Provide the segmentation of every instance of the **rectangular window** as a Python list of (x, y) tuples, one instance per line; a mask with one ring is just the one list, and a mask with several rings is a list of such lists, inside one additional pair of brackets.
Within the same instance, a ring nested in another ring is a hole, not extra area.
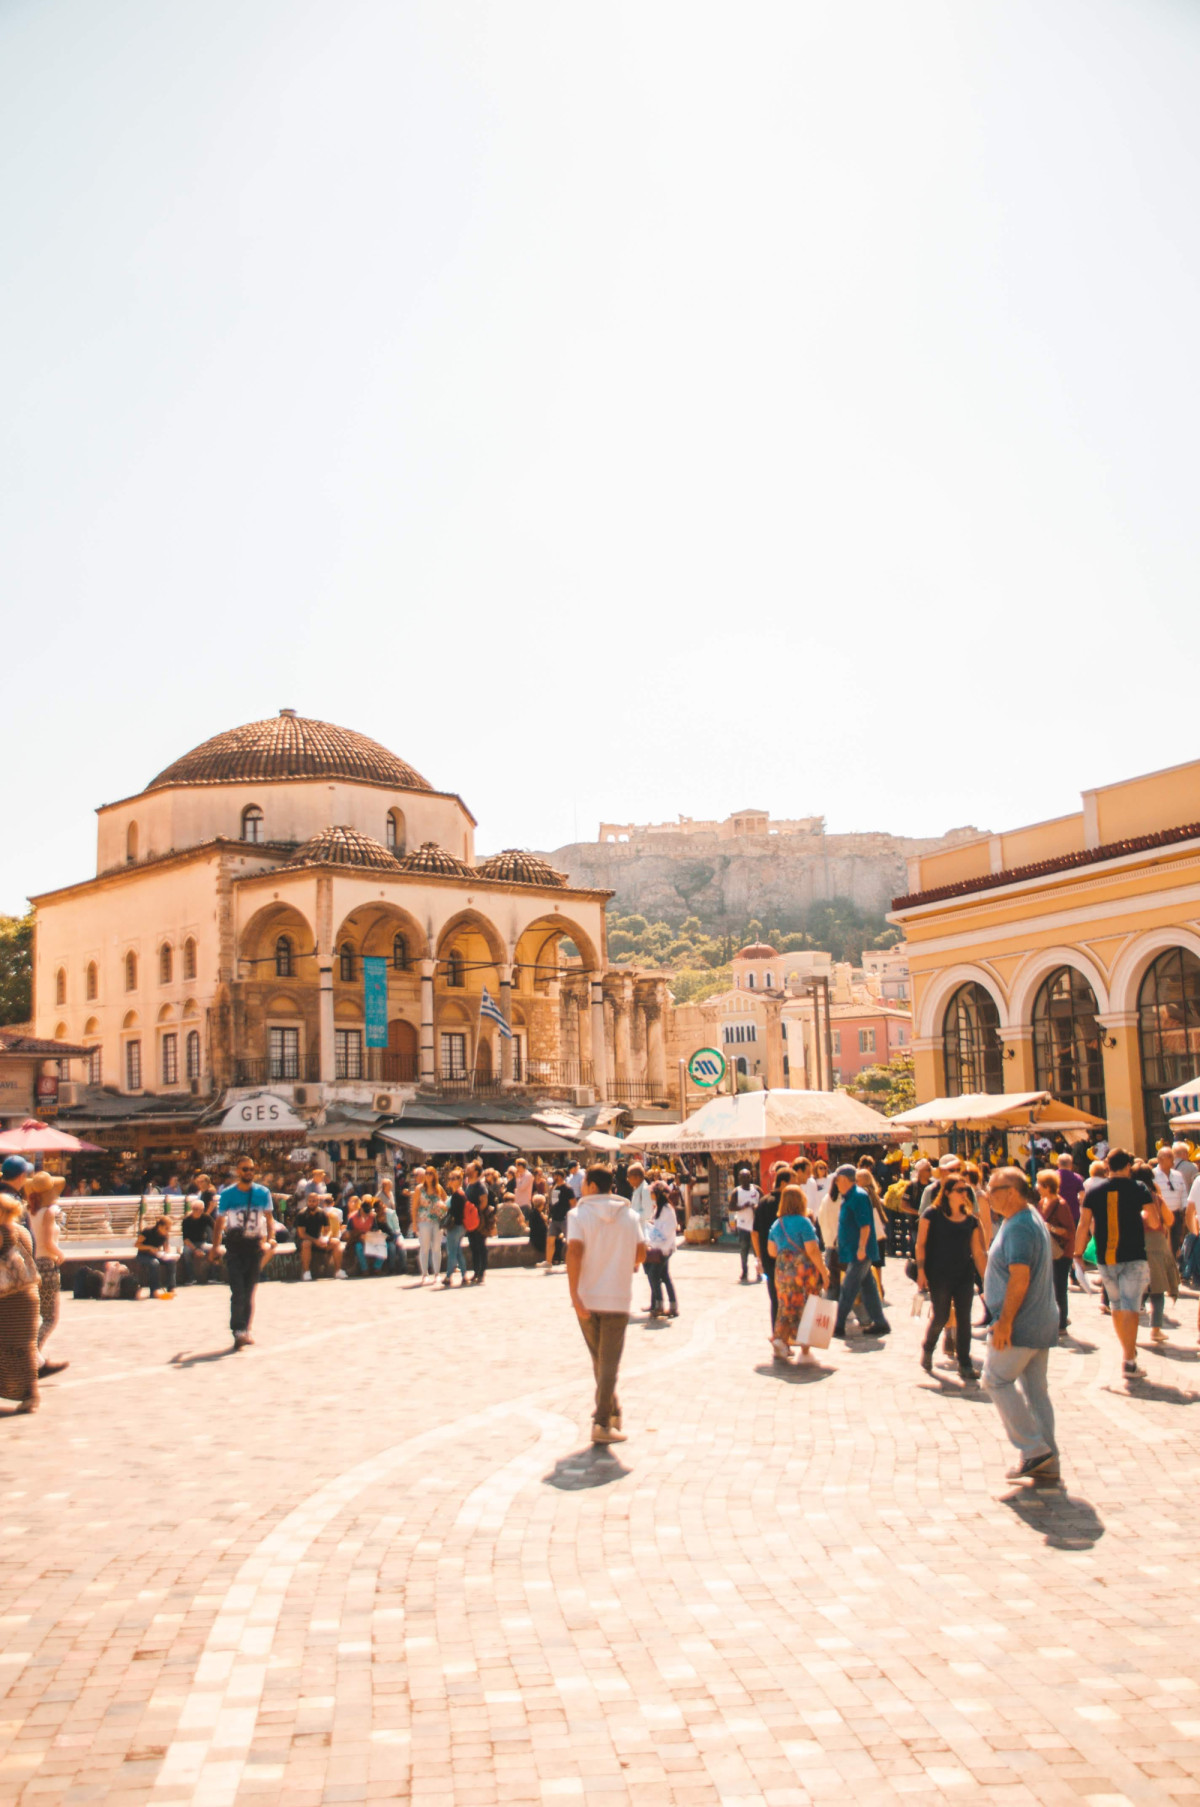
[[(294, 1027), (270, 1027), (269, 1032), (269, 1075), (272, 1080), (297, 1080), (300, 1076), (299, 1029)], [(359, 1032), (338, 1031), (338, 1060), (342, 1058), (342, 1036)], [(339, 1073), (339, 1077), (357, 1077), (359, 1074)], [(361, 1069), (361, 1053), (358, 1061)]]
[(142, 1085), (141, 1050), (140, 1039), (126, 1042), (125, 1051), (126, 1085), (128, 1091), (139, 1091)]
[(465, 1078), (467, 1071), (466, 1051), (467, 1039), (465, 1032), (442, 1032), (440, 1038), (441, 1057), (440, 1068), (442, 1078)]
[(99, 1086), (102, 1082), (102, 1049), (98, 1046), (92, 1046), (89, 1051), (87, 1058), (87, 1083), (94, 1086)]
[(904, 1046), (907, 1039), (907, 1033), (905, 1027), (899, 1026), (897, 1034), (897, 1041), (899, 1046)]
[(834, 1054), (840, 1056), (841, 1052), (841, 1038), (840, 1031), (832, 1031), (832, 1045)]
[(168, 1086), (176, 1084), (178, 1080), (178, 1037), (176, 1032), (163, 1033), (161, 1045), (161, 1061), (162, 1083)]
[(188, 1032), (186, 1043), (186, 1076), (189, 1081), (201, 1078), (201, 1044), (199, 1031), (193, 1030)]
[(861, 1029), (858, 1033), (859, 1053), (874, 1053), (876, 1049), (876, 1031), (872, 1029)]
[(355, 1080), (363, 1077), (363, 1043), (361, 1030), (335, 1030), (335, 1078)]

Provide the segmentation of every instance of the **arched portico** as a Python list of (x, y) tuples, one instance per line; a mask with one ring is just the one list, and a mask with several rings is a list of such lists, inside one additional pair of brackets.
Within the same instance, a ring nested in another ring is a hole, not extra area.
[(941, 1038), (946, 1009), (955, 992), (965, 984), (978, 984), (990, 995), (996, 1006), (1002, 1028), (1010, 1022), (1008, 1002), (996, 978), (983, 967), (972, 964), (961, 964), (939, 973), (933, 983), (922, 994), (915, 1033), (919, 1038)]
[(1008, 1014), (1001, 1017), (1006, 1028), (1027, 1029), (1031, 1024), (1034, 1001), (1044, 981), (1057, 969), (1064, 966), (1074, 968), (1084, 976), (1091, 988), (1101, 1016), (1109, 1009), (1109, 996), (1106, 980), (1094, 958), (1075, 947), (1057, 946), (1030, 953), (1018, 969), (1010, 985)]
[(1149, 931), (1137, 937), (1124, 948), (1114, 964), (1110, 990), (1110, 1009), (1118, 1018), (1137, 1012), (1141, 985), (1148, 969), (1158, 955), (1173, 948), (1185, 949), (1200, 959), (1200, 935), (1182, 926), (1166, 927)]

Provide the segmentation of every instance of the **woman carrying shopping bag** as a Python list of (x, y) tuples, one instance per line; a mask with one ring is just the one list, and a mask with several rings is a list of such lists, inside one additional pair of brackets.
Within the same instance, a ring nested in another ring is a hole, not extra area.
[[(787, 1360), (791, 1355), (801, 1316), (809, 1297), (821, 1293), (828, 1284), (828, 1276), (815, 1225), (806, 1214), (807, 1198), (802, 1188), (790, 1184), (782, 1190), (778, 1214), (770, 1232), (769, 1251), (774, 1258), (778, 1307), (774, 1331), (770, 1340), (777, 1359)], [(812, 1359), (809, 1345), (801, 1344), (801, 1360), (807, 1362)]]
[[(677, 1245), (677, 1221), (667, 1186), (660, 1182), (652, 1188), (652, 1213), (645, 1230), (647, 1246), (645, 1266), (650, 1286), (650, 1319), (656, 1319), (665, 1315), (674, 1318), (678, 1316), (677, 1298), (669, 1270), (670, 1259)], [(663, 1289), (670, 1300), (669, 1313), (663, 1313)]]

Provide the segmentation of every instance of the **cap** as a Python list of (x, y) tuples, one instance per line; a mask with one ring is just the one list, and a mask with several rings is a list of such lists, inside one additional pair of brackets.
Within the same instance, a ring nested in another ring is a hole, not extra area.
[(857, 1177), (857, 1170), (853, 1163), (843, 1163), (838, 1166), (835, 1171), (835, 1177), (847, 1177), (854, 1181)]
[(6, 1157), (0, 1167), (0, 1175), (6, 1180), (14, 1180), (34, 1171), (33, 1164), (19, 1155), (14, 1154)]
[(947, 1153), (942, 1155), (939, 1159), (938, 1164), (938, 1170), (949, 1170), (961, 1166), (961, 1161), (960, 1157), (954, 1154)]

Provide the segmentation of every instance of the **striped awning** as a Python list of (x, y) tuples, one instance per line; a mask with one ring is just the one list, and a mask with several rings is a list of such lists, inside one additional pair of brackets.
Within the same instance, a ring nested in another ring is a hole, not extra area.
[(1200, 1113), (1200, 1074), (1198, 1076), (1162, 1095), (1162, 1101), (1165, 1113), (1169, 1119), (1185, 1115)]

